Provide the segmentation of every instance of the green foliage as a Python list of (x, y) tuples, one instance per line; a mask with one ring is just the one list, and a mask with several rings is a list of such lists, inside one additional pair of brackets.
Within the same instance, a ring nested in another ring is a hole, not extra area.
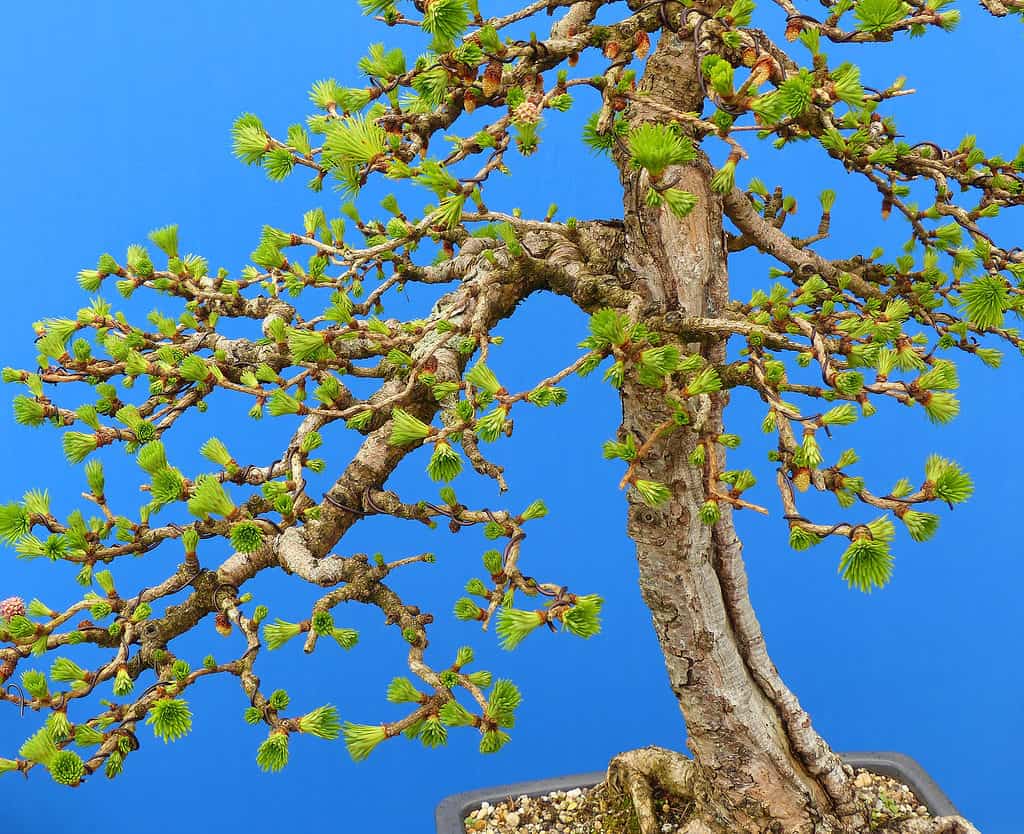
[(78, 724), (75, 728), (75, 744), (80, 747), (88, 747), (100, 744), (105, 740), (105, 734), (87, 724)]
[(821, 537), (814, 533), (806, 530), (798, 525), (793, 525), (790, 530), (789, 545), (795, 550), (802, 551), (821, 543)]
[[(864, 91), (860, 83), (860, 69), (856, 64), (844, 63), (832, 71), (831, 75), (834, 86), (836, 97), (852, 107), (859, 107), (863, 101)], [(831, 203), (826, 208), (826, 201), (823, 193), (822, 205), (825, 212), (831, 211)]]
[(263, 630), (264, 640), (269, 650), (274, 650), (279, 648), (296, 636), (302, 632), (300, 624), (292, 623), (278, 619), (276, 619), (274, 624), (269, 624), (265, 625)]
[(95, 435), (69, 431), (62, 436), (62, 443), (64, 454), (70, 464), (80, 463), (97, 448), (97, 439)]
[(324, 156), (336, 166), (365, 165), (384, 153), (386, 134), (376, 123), (360, 116), (350, 116), (330, 123), (324, 143)]
[(53, 754), (48, 763), (47, 767), (54, 781), (60, 784), (70, 786), (77, 785), (85, 774), (85, 764), (79, 755), (73, 751), (67, 750), (60, 750)]
[(87, 675), (86, 671), (69, 659), (61, 657), (57, 657), (54, 661), (51, 667), (50, 674), (51, 678), (56, 681), (69, 682), (81, 682), (86, 680)]
[(182, 699), (167, 698), (156, 701), (152, 706), (150, 713), (145, 723), (152, 725), (155, 736), (164, 740), (165, 743), (179, 739), (191, 731), (192, 723), (192, 714), (186, 701)]
[(30, 669), (23, 672), (21, 676), (22, 685), (29, 694), (36, 698), (49, 698), (49, 691), (47, 681), (45, 675), (37, 670)]
[(279, 772), (287, 765), (289, 753), (287, 733), (279, 730), (272, 730), (268, 738), (264, 740), (258, 748), (256, 760), (259, 768), (265, 772)]
[(358, 631), (348, 628), (334, 628), (329, 634), (341, 648), (348, 650), (357, 644), (358, 640)]
[(548, 510), (543, 500), (538, 499), (532, 502), (520, 515), (520, 519), (524, 521), (532, 520), (542, 518), (548, 514)]
[(849, 403), (844, 403), (830, 409), (823, 414), (821, 418), (821, 422), (826, 425), (848, 425), (854, 423), (857, 418), (857, 412), (855, 407)]
[(502, 727), (510, 728), (514, 726), (515, 720), (514, 713), (522, 701), (522, 696), (518, 688), (511, 680), (500, 679), (495, 681), (487, 703), (487, 715)]
[(962, 303), (971, 322), (981, 328), (997, 328), (1003, 326), (1004, 313), (1009, 303), (1008, 289), (1005, 280), (995, 275), (984, 275), (963, 286), (960, 293)]
[(222, 484), (214, 477), (207, 475), (203, 475), (198, 478), (194, 484), (192, 496), (188, 502), (188, 509), (194, 515), (204, 519), (212, 515), (230, 516), (235, 511), (235, 507), (228, 496)]
[(602, 349), (621, 344), (626, 340), (629, 329), (629, 319), (619, 311), (609, 308), (604, 308), (591, 315), (589, 322), (590, 336), (580, 346), (585, 348)]
[(550, 405), (560, 405), (564, 404), (567, 398), (567, 393), (566, 389), (555, 386), (545, 386), (531, 391), (528, 395), (527, 399), (532, 403), (540, 407), (546, 407)]
[(509, 607), (504, 607), (498, 610), (496, 631), (502, 648), (508, 650), (516, 648), (529, 634), (546, 621), (545, 612), (519, 610)]
[(502, 407), (498, 407), (493, 410), (482, 417), (478, 418), (476, 423), (475, 432), (479, 438), (487, 442), (494, 442), (500, 435), (504, 429), (507, 415), (507, 410)]
[(494, 753), (499, 751), (510, 739), (508, 734), (500, 730), (488, 730), (483, 735), (479, 747), (480, 753)]
[(616, 441), (607, 441), (602, 445), (603, 455), (606, 459), (613, 459), (617, 458), (627, 461), (631, 461), (635, 459), (637, 455), (637, 448), (635, 439), (632, 434), (627, 434), (622, 442)]
[(13, 405), (16, 422), (22, 425), (33, 426), (38, 426), (42, 424), (46, 417), (46, 410), (43, 404), (22, 395), (18, 395), (14, 399)]
[(456, 39), (463, 33), (469, 22), (469, 13), (464, 0), (431, 0), (424, 13), (422, 23), (422, 29), (435, 36), (435, 46), (441, 50), (449, 49)]
[(386, 733), (384, 727), (379, 725), (360, 725), (345, 721), (343, 728), (344, 740), (348, 751), (353, 760), (358, 762), (366, 759), (377, 745), (386, 738)]
[(646, 169), (652, 177), (659, 177), (669, 166), (685, 164), (695, 160), (696, 153), (689, 139), (674, 132), (670, 126), (663, 124), (645, 123), (629, 132), (627, 141), (633, 167)]
[(484, 391), (493, 396), (499, 393), (502, 387), (493, 373), (484, 363), (478, 362), (465, 376), (466, 381), (475, 387)]
[(656, 508), (668, 502), (671, 497), (671, 490), (664, 484), (654, 481), (642, 479), (636, 479), (632, 485), (645, 504), (653, 508)]
[(261, 121), (255, 115), (246, 113), (235, 120), (232, 130), (234, 154), (245, 163), (251, 165), (260, 163), (264, 155), (269, 150), (270, 139), (263, 128)]
[(423, 693), (416, 689), (409, 679), (404, 677), (396, 677), (390, 683), (387, 690), (387, 700), (393, 703), (420, 703), (424, 697)]
[(450, 482), (462, 471), (463, 463), (461, 456), (447, 443), (439, 440), (434, 446), (432, 455), (427, 467), (427, 471), (430, 477), (436, 481)]
[(200, 453), (203, 457), (220, 466), (227, 467), (233, 462), (233, 460), (225, 444), (216, 437), (211, 437), (204, 443), (200, 449)]
[(700, 370), (686, 385), (685, 388), (687, 395), (692, 396), (709, 393), (720, 390), (722, 385), (721, 380), (715, 368), (710, 365)]
[(850, 587), (855, 587), (864, 592), (869, 592), (876, 587), (883, 587), (891, 577), (893, 566), (893, 559), (890, 549), (890, 543), (894, 535), (894, 526), (888, 516), (882, 516), (863, 527), (856, 527), (852, 535), (851, 543), (840, 560), (839, 571)]
[(669, 188), (658, 192), (661, 198), (674, 216), (680, 219), (684, 218), (689, 215), (696, 206), (698, 202), (697, 196), (685, 190), (674, 188)]
[(438, 714), (427, 718), (420, 729), (419, 733), (419, 737), (424, 746), (431, 748), (443, 745), (447, 743), (447, 729), (442, 722)]
[(959, 412), (959, 403), (955, 396), (947, 392), (929, 392), (923, 404), (927, 416), (934, 423), (943, 424), (952, 420)]
[(710, 185), (713, 192), (724, 195), (730, 193), (735, 186), (735, 177), (736, 163), (729, 159), (713, 176)]
[(699, 516), (702, 523), (708, 526), (712, 526), (720, 520), (720, 509), (717, 500), (707, 500), (702, 505), (699, 511)]
[(600, 621), (599, 616), (603, 601), (602, 597), (595, 595), (578, 596), (574, 605), (562, 616), (564, 628), (577, 636), (587, 639), (600, 632)]
[(973, 484), (969, 476), (961, 470), (955, 462), (947, 460), (937, 455), (930, 455), (925, 466), (926, 482), (931, 485), (937, 498), (951, 505), (964, 502), (973, 494)]
[(389, 442), (393, 445), (404, 445), (422, 440), (429, 436), (431, 432), (430, 426), (420, 420), (408, 412), (400, 408), (393, 408), (392, 413), (392, 429)]
[(151, 231), (148, 236), (151, 242), (170, 258), (178, 258), (178, 225), (169, 225), (164, 227)]
[(937, 530), (940, 518), (935, 514), (908, 509), (904, 512), (900, 519), (905, 524), (910, 535), (915, 541), (922, 542), (931, 538)]
[[(432, 443), (427, 474), (446, 485), (462, 474), (466, 456), (483, 472), (472, 435), (488, 443), (511, 431), (512, 404), (562, 405), (567, 390), (544, 381), (512, 398), (488, 365), (494, 319), (518, 301), (516, 282), (535, 287), (552, 278), (538, 265), (557, 256), (535, 245), (555, 224), (556, 205), (534, 226), (516, 209), (494, 216), (484, 200), (489, 177), (509, 174), (513, 142), (524, 157), (536, 150), (541, 120), (570, 108), (579, 82), (539, 40), (506, 40), (505, 25), (487, 26), (474, 0), (431, 0), (416, 7), (430, 45), (415, 59), (375, 43), (358, 63), (367, 87), (347, 88), (332, 78), (315, 82), (308, 97), (317, 111), (276, 139), (252, 113), (240, 116), (231, 128), (234, 155), (278, 181), (308, 166), (317, 192), (329, 174), (345, 201), (337, 218), (319, 206), (304, 213), (300, 226), (264, 227), (250, 263), (236, 277), (180, 250), (177, 225), (156, 229), (148, 237), (168, 262), (157, 267), (148, 249), (136, 244), (77, 273), (81, 288), (98, 293), (108, 277), (124, 298), (156, 291), (182, 307), (172, 315), (152, 310), (140, 326), (99, 298), (73, 316), (35, 322), (37, 373), (4, 368), (18, 425), (59, 427), (66, 459), (84, 466), (94, 517), (53, 515), (45, 492), (0, 507), (0, 535), (22, 557), (72, 560), (92, 622), (66, 634), (51, 631), (61, 614), (38, 600), (5, 599), (2, 633), (27, 658), (86, 641), (91, 628), (115, 641), (154, 615), (152, 606), (115, 585), (106, 563), (180, 535), (190, 572), (202, 534), (206, 565), (227, 543), (239, 554), (258, 553), (285, 526), (332, 530), (340, 513), (361, 514), (359, 498), (343, 489), (319, 503), (316, 481), (337, 439), (326, 426), (328, 410), (374, 444), (383, 433), (392, 447)], [(666, 177), (668, 169), (714, 158), (712, 143), (729, 139), (729, 157), (709, 176), (715, 204), (749, 198), (757, 226), (789, 248), (769, 246), (752, 231), (732, 239), (780, 257), (774, 288), (755, 291), (750, 303), (659, 316), (599, 272), (567, 272), (591, 317), (582, 360), (551, 379), (588, 375), (604, 364), (604, 378), (618, 389), (640, 383), (685, 432), (683, 455), (711, 478), (711, 493), (696, 495), (701, 524), (716, 525), (725, 506), (756, 483), (750, 469), (721, 470), (721, 452), (738, 447), (741, 436), (692, 424), (706, 412), (708, 394), (736, 387), (754, 387), (770, 405), (761, 429), (780, 435), (768, 458), (780, 466), (783, 491), (825, 484), (843, 510), (861, 503), (892, 508), (914, 541), (934, 536), (940, 516), (917, 508), (926, 501), (963, 502), (974, 486), (958, 465), (932, 454), (921, 487), (904, 478), (882, 499), (846, 469), (858, 461), (851, 449), (826, 469), (819, 429), (853, 424), (888, 392), (942, 424), (957, 415), (958, 368), (943, 353), (959, 349), (996, 368), (1002, 354), (977, 342), (984, 332), (1018, 342), (1006, 314), (1020, 316), (1024, 265), (978, 230), (1024, 192), (1009, 172), (1024, 172), (1024, 149), (1010, 162), (983, 152), (969, 135), (954, 153), (904, 141), (888, 111), (904, 80), (867, 98), (855, 63), (830, 64), (822, 49), (824, 29), (792, 17), (790, 31), (811, 52), (811, 66), (764, 67), (739, 30), (752, 22), (754, 0), (736, 0), (718, 9), (700, 69), (719, 109), (709, 116), (652, 108), (637, 125), (638, 103), (651, 92), (626, 59), (645, 55), (644, 34), (603, 25), (590, 27), (590, 40), (617, 69), (589, 80), (602, 102), (584, 127), (584, 144), (631, 168), (645, 205), (682, 219), (699, 209), (698, 198)], [(890, 263), (882, 249), (823, 266), (789, 257), (825, 235), (837, 194), (822, 190), (819, 235), (783, 227), (797, 200), (754, 179), (744, 195), (734, 192), (745, 133), (730, 133), (745, 109), (757, 116), (754, 129), (777, 146), (813, 138), (852, 171), (884, 179), (882, 212), (912, 217), (914, 236)], [(481, 753), (503, 748), (522, 696), (514, 685), (483, 670), (464, 672), (474, 653), (464, 646), (423, 692), (406, 677), (391, 680), (386, 700), (428, 708), (391, 726), (343, 723), (331, 704), (292, 719), (277, 718), (290, 704), (284, 689), (243, 713), (247, 723), (278, 723), (256, 753), (260, 769), (279, 772), (287, 763), (289, 732), (343, 740), (357, 762), (397, 730), (431, 748), (446, 743), (449, 725), (478, 728)], [(587, 639), (600, 633), (601, 596), (568, 594), (514, 570), (515, 557), (491, 548), (481, 558), (489, 578), (468, 580), (453, 615), (486, 628), (492, 605), (499, 645), (512, 650), (543, 624)], [(249, 416), (306, 417), (294, 443), (271, 469), (241, 468), (222, 441), (212, 436), (199, 450), (215, 474), (171, 467), (162, 436), (190, 406), (202, 413), (226, 388), (248, 398)], [(23, 690), (53, 713), (20, 752), (63, 784), (77, 785), (86, 773), (81, 757), (60, 747), (118, 744), (105, 763), (108, 777), (119, 774), (132, 747), (108, 713), (71, 728), (58, 686), (82, 691), (95, 675), (66, 657), (54, 657), (48, 672), (20, 668)], [(790, 547), (803, 552), (833, 534), (850, 536), (838, 570), (850, 586), (868, 592), (892, 578), (894, 524), (886, 515), (867, 525), (816, 523), (788, 514)], [(436, 514), (517, 548), (523, 524), (548, 514), (539, 498), (518, 514), (483, 515), (444, 486), (441, 510), (422, 500), (409, 515), (437, 528)], [(638, 477), (661, 456), (653, 424), (604, 443), (604, 458), (626, 461), (632, 503), (661, 509), (674, 498), (668, 483)], [(192, 668), (166, 647), (153, 649), (152, 665), (167, 693), (149, 707), (147, 722), (168, 743), (191, 731), (191, 708), (181, 697)], [(268, 607), (257, 605), (251, 619), (271, 651), (308, 632), (350, 650), (360, 635), (336, 624), (331, 609), (341, 598), (334, 591), (316, 602), (309, 621), (266, 623)], [(828, 26), (839, 27), (851, 10), (864, 40), (888, 41), (922, 10), (899, 0), (839, 0)], [(121, 449), (149, 476), (138, 513), (107, 496), (103, 465), (88, 457), (101, 446)], [(440, 279), (456, 283), (455, 292), (423, 319), (398, 321), (384, 290)], [(704, 358), (690, 316), (726, 317), (749, 362)], [(363, 218), (353, 200), (368, 178), (380, 174), (399, 184), (381, 202), (383, 216)], [(600, 259), (586, 225), (571, 217), (562, 224), (565, 247), (599, 266)], [(117, 699), (129, 698), (140, 670), (123, 659), (103, 673)], [(940, 183), (934, 205), (917, 205), (913, 166), (925, 163)], [(51, 399), (52, 383), (72, 380), (93, 392), (77, 409)], [(360, 7), (391, 25), (407, 22), (393, 0), (360, 0)], [(242, 345), (219, 322), (240, 317), (262, 327), (261, 337)], [(393, 570), (380, 554), (343, 560), (357, 590), (362, 569)], [(398, 626), (417, 656), (427, 643), (428, 616)], [(469, 367), (461, 380), (424, 363), (439, 349)], [(153, 516), (184, 500), (199, 522), (183, 527)], [(453, 700), (461, 685), (488, 700), (480, 716)], [(492, 114), (465, 133), (448, 119), (477, 107)], [(931, 24), (949, 29), (958, 15), (931, 3)], [(962, 209), (952, 201), (957, 186), (983, 193)], [(414, 208), (404, 185), (425, 190), (433, 204)], [(362, 393), (367, 377), (387, 381), (381, 396)], [(515, 608), (518, 594), (538, 601), (539, 611)], [(825, 377), (808, 382), (784, 358)], [(469, 307), (446, 307), (461, 293), (476, 299)], [(0, 758), (0, 772), (19, 768), (18, 762)], [(784, 404), (791, 393), (812, 403)], [(713, 54), (718, 40), (732, 57)], [(320, 290), (330, 302), (309, 303)]]
[(584, 127), (583, 140), (593, 153), (609, 155), (615, 146), (617, 141), (622, 141), (629, 132), (628, 124), (623, 120), (615, 120), (606, 132), (598, 134), (598, 120), (601, 113), (594, 113), (588, 119)]
[(230, 536), (232, 546), (240, 553), (253, 553), (260, 549), (265, 541), (264, 532), (259, 525), (251, 521), (246, 521), (232, 526)]
[(312, 618), (311, 625), (314, 632), (319, 636), (326, 636), (331, 634), (335, 627), (334, 619), (330, 611), (316, 611)]
[(140, 447), (136, 460), (138, 464), (143, 470), (152, 475), (168, 467), (165, 450), (163, 443), (159, 441), (153, 441)]
[(445, 703), (439, 711), (439, 718), (446, 724), (450, 726), (472, 726), (474, 722), (472, 714), (454, 699)]
[(272, 393), (268, 407), (268, 410), (273, 417), (282, 416), (288, 414), (295, 414), (299, 413), (301, 405), (299, 400), (279, 388)]
[(857, 29), (869, 33), (878, 33), (886, 30), (898, 22), (910, 12), (910, 7), (901, 0), (857, 0), (854, 9), (854, 15), (857, 20)]

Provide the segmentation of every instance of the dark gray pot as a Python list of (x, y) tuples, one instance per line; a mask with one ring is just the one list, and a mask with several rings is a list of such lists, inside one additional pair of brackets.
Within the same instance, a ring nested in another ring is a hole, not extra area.
[[(485, 801), (492, 805), (523, 795), (534, 797), (558, 791), (592, 787), (605, 779), (605, 770), (587, 773), (507, 784), (455, 794), (442, 800), (436, 811), (437, 834), (465, 834), (464, 819)], [(907, 785), (934, 816), (954, 815), (958, 813), (951, 801), (918, 763), (908, 756), (895, 752), (855, 752), (840, 754), (842, 759), (853, 767), (865, 769), (877, 774), (892, 777)]]

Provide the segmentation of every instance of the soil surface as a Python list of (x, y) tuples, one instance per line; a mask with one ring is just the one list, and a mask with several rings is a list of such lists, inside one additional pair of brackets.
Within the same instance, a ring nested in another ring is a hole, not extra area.
[[(611, 795), (603, 783), (590, 788), (559, 791), (539, 797), (511, 797), (495, 805), (485, 803), (468, 815), (465, 822), (466, 831), (472, 834), (638, 834), (637, 823), (627, 799)], [(898, 828), (900, 822), (912, 817), (929, 817), (928, 811), (908, 787), (895, 780), (859, 769), (855, 771), (847, 766), (848, 773), (853, 776), (858, 798), (865, 804), (874, 833)], [(676, 834), (682, 831), (690, 811), (689, 804), (654, 790), (662, 834)]]

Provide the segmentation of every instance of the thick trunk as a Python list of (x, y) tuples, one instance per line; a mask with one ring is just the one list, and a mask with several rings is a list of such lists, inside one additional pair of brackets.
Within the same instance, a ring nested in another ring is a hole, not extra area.
[[(714, 528), (702, 524), (697, 512), (705, 499), (704, 470), (687, 462), (699, 435), (687, 427), (659, 440), (638, 467), (638, 476), (667, 484), (673, 496), (667, 505), (653, 510), (631, 496), (627, 531), (636, 543), (643, 597), (650, 608), (673, 688), (684, 714), (696, 775), (689, 787), (701, 794), (705, 824), (712, 830), (735, 832), (784, 831), (788, 834), (833, 831), (863, 826), (852, 804), (852, 791), (840, 762), (812, 728), (808, 717), (782, 682), (765, 651), (763, 638), (749, 601), (746, 576), (729, 508), (723, 505), (721, 519)], [(698, 206), (685, 220), (645, 206), (646, 175), (623, 165), (626, 237), (621, 267), (622, 280), (650, 302), (641, 315), (659, 315), (674, 310), (693, 316), (713, 315), (727, 303), (728, 282), (720, 199), (710, 191), (707, 165), (694, 165), (668, 171), (666, 177), (699, 197)], [(679, 111), (699, 111), (703, 100), (695, 77), (696, 55), (692, 44), (665, 32), (641, 82), (652, 98)], [(622, 388), (623, 430), (645, 440), (669, 414), (662, 392), (628, 381)], [(712, 395), (704, 420), (704, 433), (720, 434), (726, 394)], [(724, 343), (700, 345), (703, 354), (714, 361), (724, 360)], [(627, 114), (632, 121), (642, 121), (647, 114), (634, 108)], [(724, 450), (715, 448), (721, 462)]]

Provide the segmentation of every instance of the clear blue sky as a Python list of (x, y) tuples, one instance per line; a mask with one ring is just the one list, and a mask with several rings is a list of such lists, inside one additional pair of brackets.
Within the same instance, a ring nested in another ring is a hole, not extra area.
[[(107, 821), (146, 834), (183, 822), (195, 832), (316, 829), (366, 834), (431, 831), (434, 804), (452, 792), (515, 780), (599, 769), (620, 750), (652, 743), (683, 748), (683, 728), (639, 592), (616, 466), (601, 459), (600, 444), (616, 432), (618, 403), (597, 378), (571, 383), (568, 406), (518, 417), (516, 437), (493, 453), (507, 468), (513, 510), (544, 496), (552, 513), (532, 529), (523, 556), (526, 569), (606, 597), (604, 633), (589, 642), (541, 634), (510, 655), (448, 614), (464, 580), (477, 574), (484, 538), (367, 521), (342, 542), (342, 552), (381, 550), (390, 558), (432, 547), (439, 563), (397, 579), (399, 592), (439, 617), (430, 635), (440, 663), (465, 641), (476, 647), (483, 666), (520, 683), (525, 698), (511, 744), (497, 756), (481, 757), (472, 733), (452, 731), (449, 747), (432, 752), (400, 739), (384, 745), (366, 762), (354, 764), (339, 743), (297, 738), (285, 772), (262, 775), (253, 758), (264, 733), (241, 721), (246, 701), (234, 679), (207, 681), (190, 696), (196, 718), (192, 736), (166, 747), (142, 729), (143, 744), (114, 783), (97, 776), (73, 792), (54, 785), (44, 772), (0, 778), (5, 832), (73, 834)], [(74, 312), (87, 301), (73, 275), (108, 250), (118, 255), (161, 224), (180, 223), (183, 247), (233, 271), (244, 265), (264, 223), (291, 228), (315, 204), (337, 212), (335, 194), (311, 195), (298, 179), (275, 185), (230, 157), (231, 119), (251, 109), (278, 131), (306, 116), (310, 82), (333, 75), (351, 84), (365, 43), (393, 34), (359, 16), (355, 2), (184, 1), (179, 3), (79, 2), (15, 4), (5, 10), (0, 122), (8, 147), (0, 159), (0, 248), (5, 258), (5, 321), (0, 333), (0, 362), (28, 367), (33, 361), (31, 322)], [(901, 532), (891, 587), (867, 596), (848, 590), (836, 575), (838, 544), (799, 554), (789, 550), (783, 521), (740, 515), (754, 600), (780, 672), (836, 749), (898, 749), (920, 760), (967, 815), (989, 834), (1020, 830), (1016, 800), (1022, 734), (1019, 591), (1023, 578), (1018, 514), (1022, 361), (1009, 355), (1001, 372), (962, 363), (962, 411), (954, 424), (937, 430), (920, 413), (887, 405), (866, 426), (840, 432), (831, 450), (857, 445), (868, 481), (886, 489), (903, 474), (919, 480), (926, 454), (936, 450), (961, 462), (976, 478), (974, 500), (943, 517), (936, 540), (919, 546)], [(1024, 124), (1012, 92), (1020, 86), (1021, 26), (991, 20), (971, 2), (959, 32), (857, 51), (870, 85), (882, 86), (901, 73), (919, 93), (891, 107), (908, 137), (954, 143), (969, 129), (991, 153), (1015, 154)], [(403, 714), (383, 699), (387, 681), (405, 671), (403, 647), (372, 612), (353, 610), (344, 623), (362, 629), (361, 645), (346, 655), (325, 646), (309, 659), (295, 645), (261, 659), (257, 667), (267, 688), (287, 687), (298, 710), (334, 702), (345, 719), (369, 724)], [(613, 216), (619, 195), (610, 165), (586, 155), (576, 137), (594, 102), (581, 97), (571, 114), (551, 122), (544, 146), (488, 204), (540, 215), (553, 199), (567, 216)], [(815, 194), (825, 186), (841, 192), (828, 253), (839, 254), (902, 242), (906, 231), (878, 218), (878, 197), (808, 148), (757, 155), (738, 174), (783, 184), (806, 208), (796, 220), (813, 230)], [(500, 332), (507, 336), (493, 363), (511, 387), (529, 384), (574, 359), (586, 319), (560, 300), (532, 298)], [(85, 480), (64, 462), (55, 431), (17, 427), (6, 404), (0, 411), (0, 431), (7, 463), (0, 501), (17, 499), (27, 488), (48, 486), (61, 513), (72, 509)], [(255, 462), (271, 461), (287, 426), (265, 419), (258, 435), (229, 402), (203, 419), (185, 422), (173, 443), (186, 454), (215, 432)], [(1, 554), (0, 591), (63, 606), (76, 597), (67, 566), (17, 562), (10, 551)], [(728, 427), (747, 441), (730, 459), (762, 475), (752, 500), (778, 507), (754, 397), (738, 395), (728, 413)], [(252, 588), (275, 616), (300, 620), (316, 593), (291, 576), (261, 576)], [(208, 620), (177, 649), (196, 666), (206, 652), (235, 657), (238, 639), (221, 640)], [(0, 708), (0, 755), (12, 756), (41, 718)], [(116, 569), (124, 581), (151, 581), (174, 568), (168, 551)], [(733, 272), (737, 296), (769, 283), (766, 260), (747, 258)], [(434, 496), (416, 457), (393, 481), (407, 496)], [(460, 497), (499, 506), (494, 489), (461, 476)], [(1007, 247), (1024, 243), (1020, 212), (1000, 225)], [(152, 295), (128, 306), (139, 314), (158, 302)], [(127, 500), (143, 503), (127, 482), (115, 488)]]

